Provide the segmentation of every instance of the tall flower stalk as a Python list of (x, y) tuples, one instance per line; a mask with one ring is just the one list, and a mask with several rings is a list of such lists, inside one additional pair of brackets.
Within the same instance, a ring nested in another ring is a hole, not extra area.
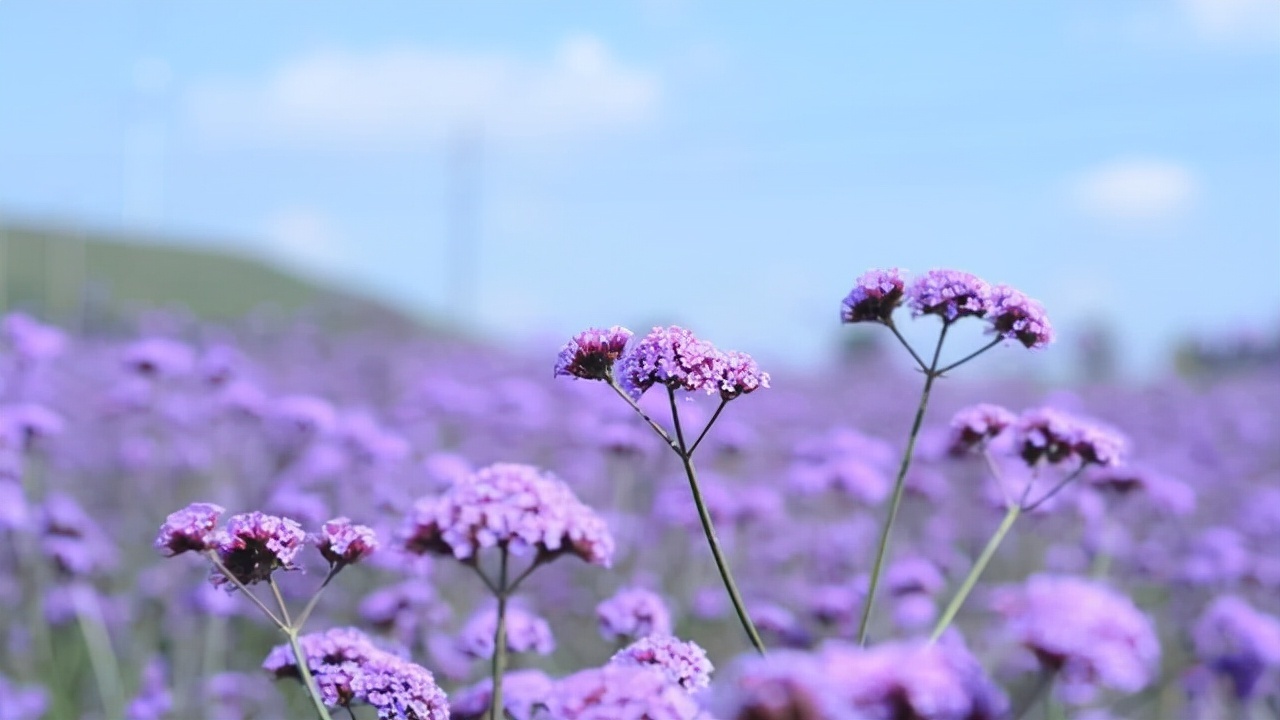
[[(562, 348), (553, 374), (606, 382), (646, 423), (678, 457), (689, 484), (692, 497), (708, 545), (722, 582), (745, 634), (756, 651), (763, 656), (767, 650), (748, 612), (723, 550), (702, 492), (693, 458), (696, 450), (730, 401), (759, 389), (769, 387), (770, 374), (762, 372), (747, 353), (720, 350), (681, 327), (655, 328), (631, 349), (626, 348), (633, 333), (615, 325), (608, 330), (590, 329), (576, 336)], [(719, 395), (721, 401), (711, 417), (696, 436), (686, 433), (680, 416), (676, 393), (698, 391)], [(666, 387), (674, 435), (648, 415), (636, 401), (653, 386)]]
[[(925, 377), (920, 397), (895, 479), (888, 511), (881, 528), (857, 631), (858, 644), (866, 643), (880, 579), (883, 573), (917, 439), (922, 428), (934, 383), (951, 371), (967, 363), (1006, 340), (1015, 340), (1030, 348), (1044, 347), (1053, 339), (1052, 331), (1039, 304), (1007, 286), (992, 286), (974, 275), (954, 270), (933, 270), (918, 278), (908, 287), (898, 269), (868, 271), (861, 277), (843, 301), (841, 317), (843, 323), (877, 323), (887, 327), (908, 352)], [(900, 332), (893, 320), (893, 313), (906, 300), (914, 316), (937, 315), (942, 323), (931, 360), (927, 364)], [(997, 337), (958, 360), (944, 365), (941, 361), (943, 347), (951, 325), (967, 317), (985, 319)]]

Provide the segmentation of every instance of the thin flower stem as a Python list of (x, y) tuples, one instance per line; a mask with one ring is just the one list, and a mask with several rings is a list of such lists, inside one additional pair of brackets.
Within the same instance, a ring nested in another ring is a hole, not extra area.
[(890, 318), (884, 323), (908, 352), (916, 362), (919, 368), (926, 373), (929, 372), (929, 368), (897, 328)]
[(728, 399), (722, 399), (717, 408), (692, 445), (688, 448), (688, 454), (692, 457), (712, 426), (716, 421), (728, 403)]
[(300, 632), (303, 628), (318, 602), (321, 595), (327, 586), (341, 569), (346, 566), (342, 564), (335, 563), (331, 568), (323, 581), (311, 597), (302, 611), (293, 623), (294, 629)]
[(508, 550), (504, 545), (500, 550), (500, 565), (496, 596), (497, 604), (497, 618), (494, 637), (494, 645), (491, 670), (491, 700), (488, 720), (504, 720), (504, 706), (502, 688), (506, 662), (506, 620), (505, 615), (508, 592)]
[(300, 677), (320, 720), (332, 720), (329, 712), (323, 701), (300, 644), (298, 632), (289, 627), (285, 632), (288, 638), (288, 643), (293, 654)]
[(508, 595), (513, 594), (523, 581), (532, 574), (532, 572), (545, 562), (540, 554), (531, 565), (530, 565), (513, 580), (508, 585), (506, 591)]
[(901, 502), (907, 473), (913, 456), (914, 446), (922, 426), (932, 386), (939, 374), (935, 371), (950, 323), (944, 322), (933, 355), (932, 361), (925, 371), (926, 377), (917, 409), (895, 481), (889, 513), (882, 528), (870, 578), (866, 599), (863, 605), (858, 632), (858, 645), (865, 645), (879, 580), (882, 573), (892, 530)]
[(275, 582), (274, 575), (268, 575), (268, 584), (277, 603), (281, 613), (281, 618), (286, 626), (293, 628), (293, 625), (288, 608), (277, 583)]
[(668, 432), (649, 417), (647, 413), (642, 409), (630, 395), (617, 384), (616, 380), (610, 378), (608, 382), (618, 395), (632, 407), (663, 440), (674, 452), (681, 453), (680, 448), (672, 438)]
[(985, 464), (995, 480), (1001, 492), (1005, 507), (1007, 508), (1014, 504), (1012, 499), (1009, 494), (1007, 485), (1004, 481), (1003, 474), (997, 465), (992, 455), (988, 446), (984, 445), (982, 449), (982, 454)]
[(493, 582), (479, 567), (477, 563), (469, 563), (469, 564), (492, 594), (496, 596), (499, 594), (499, 589)]
[(1072, 472), (1043, 496), (1030, 504), (1025, 504), (1024, 510), (1029, 512), (1035, 509), (1053, 497), (1081, 474), (1086, 466), (1084, 465)]
[(674, 389), (668, 388), (671, 410), (677, 437), (680, 457), (689, 482), (695, 504), (706, 538), (724, 585), (744, 630), (753, 646), (759, 654), (766, 655), (765, 647), (756, 628), (752, 622), (733, 578), (727, 561), (722, 552), (715, 529), (697, 480), (697, 473), (691, 457), (686, 448), (682, 427), (680, 422)]
[(941, 375), (951, 371), (973, 359), (996, 346), (1006, 338), (998, 337), (996, 339), (961, 359), (948, 365), (936, 372)]
[(106, 717), (121, 717), (124, 711), (124, 699), (121, 694), (122, 683), (118, 672), (119, 662), (103, 623), (101, 609), (91, 588), (81, 586), (72, 590), (78, 623), (87, 649), (91, 667)]
[(219, 572), (244, 594), (281, 630), (287, 630), (288, 626), (227, 569), (217, 556), (215, 551), (209, 550), (206, 554)]
[(982, 574), (999, 546), (1023, 511), (1020, 505), (1012, 504), (1008, 508), (1004, 519), (988, 542), (935, 626), (930, 638), (930, 642), (936, 642), (950, 625)]
[(1041, 697), (1046, 694), (1052, 685), (1056, 675), (1055, 671), (1044, 669), (1039, 674), (1035, 683), (1028, 691), (1025, 697), (1021, 700), (1012, 716), (1014, 720), (1020, 720), (1025, 716)]

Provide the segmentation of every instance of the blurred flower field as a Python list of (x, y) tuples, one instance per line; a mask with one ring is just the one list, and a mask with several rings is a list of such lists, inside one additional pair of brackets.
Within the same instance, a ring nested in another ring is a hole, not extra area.
[[(139, 315), (130, 331), (70, 334), (16, 312), (4, 317), (0, 344), (0, 671), (0, 718), (495, 718), (581, 720), (978, 720), (1002, 718), (1259, 718), (1280, 716), (1280, 442), (1280, 368), (1263, 366), (1204, 379), (1057, 387), (976, 371), (990, 353), (1034, 366), (1053, 334), (1040, 307), (1007, 286), (991, 287), (967, 274), (936, 271), (911, 282), (889, 271), (865, 274), (842, 305), (842, 321), (882, 326), (887, 350), (812, 373), (764, 372), (746, 352), (722, 351), (684, 328), (590, 330), (558, 348), (499, 348), (371, 326), (334, 332), (306, 320), (214, 326), (174, 317)], [(983, 325), (989, 334), (907, 351), (893, 342), (900, 324)]]

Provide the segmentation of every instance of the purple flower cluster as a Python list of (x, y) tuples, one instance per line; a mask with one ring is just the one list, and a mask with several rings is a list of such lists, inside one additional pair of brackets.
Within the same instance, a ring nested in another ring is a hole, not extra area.
[(945, 322), (952, 322), (960, 318), (969, 316), (981, 318), (991, 310), (991, 286), (985, 281), (972, 274), (956, 270), (932, 270), (915, 279), (907, 291), (908, 303), (915, 316), (930, 314), (941, 316)]
[[(506, 608), (505, 623), (506, 646), (508, 651), (518, 653), (532, 652), (541, 655), (547, 655), (554, 652), (556, 644), (550, 626), (545, 619), (519, 604), (511, 604)], [(467, 655), (477, 658), (491, 658), (494, 651), (494, 641), (497, 624), (497, 610), (492, 606), (475, 613), (464, 626), (459, 637), (459, 648)]]
[(1258, 611), (1242, 598), (1234, 595), (1225, 595), (1215, 599), (1195, 623), (1192, 633), (1196, 656), (1213, 671), (1230, 679), (1236, 697), (1242, 699), (1250, 698), (1264, 672), (1280, 667), (1280, 619)]
[(843, 323), (876, 322), (887, 323), (891, 321), (892, 313), (902, 302), (904, 295), (904, 280), (897, 268), (891, 268), (886, 270), (874, 269), (865, 273), (857, 279), (853, 288), (842, 303), (841, 318)]
[(170, 514), (162, 526), (154, 544), (159, 549), (166, 550), (170, 557), (189, 551), (202, 552), (216, 547), (218, 542), (217, 527), (224, 508), (216, 504), (197, 502)]
[(1099, 583), (1071, 576), (1036, 575), (1019, 588), (1006, 589), (995, 598), (995, 607), (1008, 620), (1006, 630), (1018, 643), (1032, 652), (1043, 668), (1057, 673), (1058, 685), (1066, 699), (1076, 702), (1087, 702), (1103, 687), (1131, 693), (1139, 691), (1150, 682), (1160, 654), (1159, 643), (1150, 620), (1126, 597)]
[[(555, 685), (555, 681), (540, 670), (529, 669), (510, 672), (503, 676), (502, 685), (504, 710), (515, 720), (535, 720), (537, 707), (545, 704)], [(474, 685), (454, 693), (450, 704), (451, 720), (483, 720), (486, 716), (492, 700), (492, 678), (486, 678)]]
[[(254, 511), (233, 516), (227, 520), (225, 530), (219, 533), (216, 548), (221, 565), (241, 584), (248, 585), (267, 580), (275, 570), (291, 570), (297, 568), (296, 557), (306, 541), (306, 534), (295, 520)], [(231, 581), (221, 570), (215, 570), (210, 580), (216, 585), (223, 585)]]
[[(355, 628), (344, 627), (302, 636), (299, 641), (303, 656), (326, 705), (330, 707), (346, 707), (358, 702), (374, 706), (380, 718), (402, 720), (449, 720), (449, 710), (445, 694), (435, 683), (433, 675), (424, 668), (378, 647), (371, 639)], [(274, 647), (263, 662), (262, 668), (276, 678), (300, 678), (296, 661), (288, 644)]]
[(1014, 413), (1000, 406), (992, 404), (979, 404), (962, 409), (955, 414), (951, 422), (951, 438), (950, 449), (952, 453), (962, 454), (991, 440), (999, 435), (1006, 429), (1017, 422), (1018, 418)]
[(472, 476), (457, 483), (440, 496), (420, 499), (415, 505), (405, 533), (404, 547), (411, 552), (420, 554), (429, 552), (450, 555), (460, 560), (473, 561), (480, 550), (502, 546), (517, 556), (535, 551), (540, 559), (549, 560), (567, 553), (575, 555), (592, 564), (607, 566), (613, 561), (614, 541), (603, 520), (579, 500), (565, 484), (553, 475), (528, 465), (500, 463), (479, 470)]
[(1045, 407), (1026, 411), (1020, 417), (1015, 428), (1015, 443), (1018, 453), (1026, 463), (1033, 466), (1043, 461), (1050, 464), (1058, 464), (1075, 461), (1083, 465), (1113, 466), (1119, 463), (1127, 447), (1127, 440), (1116, 431), (1089, 420), (1077, 417), (1058, 409)]
[(704, 649), (691, 641), (683, 641), (669, 635), (647, 635), (632, 643), (615, 654), (610, 660), (610, 664), (634, 665), (652, 667), (664, 673), (669, 681), (691, 692), (709, 687), (713, 667)]
[(632, 336), (632, 332), (619, 326), (614, 326), (606, 330), (590, 328), (580, 333), (570, 340), (561, 350), (554, 369), (554, 376), (568, 376), (591, 380), (611, 380), (614, 364), (621, 358), (628, 342)]
[(546, 699), (545, 720), (616, 720), (627, 718), (638, 720), (711, 720), (685, 690), (669, 681), (664, 673), (648, 667), (612, 663), (603, 667), (583, 670), (558, 681)]
[(321, 532), (314, 534), (311, 538), (312, 543), (318, 547), (323, 557), (334, 566), (342, 566), (355, 563), (373, 553), (378, 547), (378, 541), (373, 530), (366, 526), (352, 524), (348, 518), (340, 517), (329, 521), (323, 524)]
[(620, 383), (636, 398), (655, 385), (691, 392), (700, 391), (719, 395), (727, 401), (769, 386), (770, 374), (762, 372), (750, 355), (736, 351), (721, 351), (709, 342), (699, 339), (689, 330), (676, 326), (656, 327), (619, 359)]
[(1019, 291), (1006, 285), (997, 285), (991, 290), (989, 316), (994, 332), (1004, 338), (1016, 340), (1031, 349), (1043, 348), (1054, 340), (1054, 332), (1040, 303), (1028, 297)]
[(596, 606), (596, 614), (601, 635), (607, 640), (634, 639), (656, 634), (667, 635), (672, 632), (672, 623), (669, 611), (664, 600), (655, 592), (641, 588), (624, 588)]

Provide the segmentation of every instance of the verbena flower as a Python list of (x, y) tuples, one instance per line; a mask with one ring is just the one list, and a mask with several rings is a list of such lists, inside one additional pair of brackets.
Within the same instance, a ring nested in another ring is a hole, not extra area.
[[(277, 570), (296, 569), (296, 556), (306, 541), (306, 534), (298, 523), (288, 518), (270, 515), (255, 511), (236, 515), (228, 519), (225, 530), (219, 534), (216, 550), (223, 566), (242, 584), (248, 585), (266, 580)], [(231, 580), (215, 569), (210, 579), (216, 585), (228, 584)]]
[[(550, 626), (545, 619), (519, 604), (509, 604), (505, 612), (506, 647), (508, 651), (518, 653), (530, 652), (545, 655), (554, 652), (556, 645)], [(494, 652), (494, 641), (497, 625), (497, 609), (491, 606), (474, 613), (464, 626), (459, 637), (459, 647), (465, 653), (476, 658), (491, 658)]]
[(671, 616), (664, 600), (655, 592), (641, 588), (624, 588), (596, 606), (596, 614), (601, 635), (607, 640), (633, 639), (655, 634), (670, 634), (672, 630)]
[(954, 270), (934, 269), (915, 279), (905, 293), (914, 316), (929, 314), (938, 315), (947, 323), (969, 316), (982, 318), (990, 311), (991, 287), (987, 282), (970, 273)]
[(998, 285), (991, 289), (990, 298), (990, 307), (986, 318), (991, 324), (993, 331), (1002, 337), (1018, 341), (1028, 348), (1037, 349), (1045, 347), (1054, 340), (1054, 332), (1040, 303), (1028, 297), (1019, 291), (1007, 285)]
[(375, 532), (367, 526), (352, 524), (348, 518), (340, 517), (324, 523), (321, 532), (311, 535), (311, 542), (317, 546), (325, 559), (335, 566), (343, 566), (356, 563), (374, 552), (379, 545)]
[(1044, 668), (1057, 673), (1058, 684), (1067, 700), (1086, 703), (1103, 687), (1127, 693), (1138, 692), (1150, 682), (1159, 657), (1159, 644), (1150, 619), (1139, 610), (1130, 599), (1099, 583), (1070, 576), (1035, 575), (1021, 587), (1005, 589), (995, 597), (995, 608), (1008, 619), (1006, 628), (1016, 641), (1032, 652)]
[(894, 310), (902, 303), (904, 295), (904, 280), (897, 268), (869, 270), (857, 279), (853, 288), (842, 303), (841, 317), (842, 323), (875, 322), (889, 323)]
[[(545, 703), (555, 684), (554, 680), (540, 670), (528, 669), (509, 672), (504, 675), (502, 683), (504, 710), (516, 720), (536, 720), (535, 707)], [(492, 699), (492, 678), (486, 678), (473, 685), (453, 693), (450, 703), (451, 720), (486, 720)]]
[(1258, 611), (1242, 598), (1234, 595), (1224, 595), (1213, 600), (1196, 622), (1192, 630), (1195, 653), (1210, 669), (1230, 679), (1235, 696), (1243, 701), (1252, 697), (1259, 680), (1267, 670), (1280, 667), (1280, 619)]
[(722, 361), (718, 367), (718, 373), (715, 378), (715, 383), (723, 400), (727, 401), (752, 392), (758, 389), (769, 387), (770, 377), (767, 372), (762, 372), (749, 354), (738, 351), (723, 352)]
[(619, 359), (619, 372), (621, 383), (633, 396), (638, 397), (654, 385), (689, 391), (705, 390), (710, 393), (720, 391), (716, 382), (723, 372), (724, 356), (710, 343), (699, 339), (689, 330), (676, 326), (656, 327)]
[(421, 554), (428, 552), (451, 555), (459, 560), (472, 561), (481, 549), (502, 547), (517, 555), (535, 552), (544, 561), (566, 554), (573, 554), (592, 564), (607, 566), (613, 561), (614, 541), (603, 520), (592, 510), (580, 502), (569, 488), (555, 476), (528, 465), (500, 463), (482, 469), (466, 480), (460, 480), (439, 497), (423, 498), (416, 503), (405, 532), (404, 547), (410, 552)]
[(157, 337), (138, 340), (125, 350), (124, 364), (127, 369), (139, 375), (151, 378), (172, 378), (186, 375), (192, 370), (195, 360), (194, 351), (187, 345), (177, 341)]
[[(169, 689), (168, 670), (163, 660), (157, 657), (150, 660), (144, 667), (139, 691), (130, 702), (125, 712), (126, 720), (162, 720), (170, 715), (173, 705), (173, 697)], [(0, 710), (0, 718), (8, 717)]]
[(1057, 464), (1073, 461), (1086, 465), (1112, 466), (1120, 463), (1127, 446), (1127, 440), (1116, 431), (1089, 420), (1052, 408), (1045, 407), (1026, 411), (1020, 417), (1015, 428), (1015, 444), (1017, 452), (1027, 464), (1033, 466), (1043, 461), (1049, 464)]
[(583, 670), (558, 681), (547, 698), (546, 720), (614, 720), (624, 718), (663, 720), (710, 720), (686, 691), (678, 685), (670, 683), (663, 672), (646, 667), (610, 664), (603, 667)]
[(1018, 416), (1005, 408), (998, 405), (984, 403), (964, 408), (954, 415), (950, 424), (951, 432), (950, 451), (954, 454), (962, 454), (991, 440), (1018, 421)]
[(214, 548), (218, 539), (216, 530), (220, 518), (226, 508), (212, 503), (197, 502), (170, 514), (162, 525), (154, 543), (155, 547), (166, 551), (170, 557), (189, 551), (200, 552)]
[(45, 717), (50, 703), (47, 691), (41, 687), (27, 687), (16, 684), (0, 672), (0, 718), (7, 720), (38, 720)]
[(713, 668), (705, 650), (692, 641), (683, 641), (669, 635), (648, 635), (637, 640), (616, 653), (610, 660), (610, 664), (650, 666), (661, 670), (670, 681), (691, 692), (703, 689), (709, 685)]
[(614, 364), (622, 357), (625, 348), (633, 333), (629, 330), (620, 326), (614, 326), (606, 330), (595, 328), (590, 328), (575, 336), (561, 349), (554, 370), (554, 376), (568, 376), (591, 380), (609, 380), (612, 376)]
[(814, 653), (783, 649), (773, 651), (767, 656), (751, 655), (739, 657), (720, 675), (712, 689), (712, 706), (717, 717), (727, 720), (861, 720), (837, 694), (837, 688), (825, 674), (826, 669)]

